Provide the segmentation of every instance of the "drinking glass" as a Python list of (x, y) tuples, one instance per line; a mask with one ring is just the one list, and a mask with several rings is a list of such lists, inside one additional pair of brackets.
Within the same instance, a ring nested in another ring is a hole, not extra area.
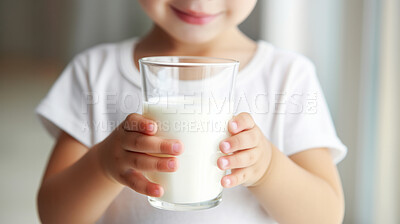
[[(157, 123), (157, 136), (168, 139), (179, 139), (183, 144), (184, 152), (178, 156), (178, 169), (174, 172), (145, 172), (144, 175), (152, 182), (160, 184), (164, 189), (163, 197), (148, 197), (149, 204), (157, 208), (177, 211), (196, 210), (210, 208), (218, 205), (222, 200), (222, 193), (221, 178), (225, 175), (225, 171), (220, 170), (217, 165), (217, 159), (223, 154), (219, 149), (219, 143), (230, 135), (226, 127), (233, 114), (233, 91), (236, 75), (238, 71), (239, 62), (232, 60), (206, 57), (161, 56), (163, 57), (147, 57), (139, 60), (142, 82), (143, 104), (143, 116), (153, 120)], [(154, 156), (167, 157), (172, 155), (158, 154), (150, 154)]]

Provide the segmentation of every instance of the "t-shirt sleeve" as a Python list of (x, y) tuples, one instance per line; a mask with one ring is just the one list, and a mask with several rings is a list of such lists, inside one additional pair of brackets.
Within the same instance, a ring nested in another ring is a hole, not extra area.
[(91, 112), (86, 102), (90, 87), (88, 73), (86, 68), (84, 55), (77, 55), (64, 70), (45, 97), (36, 108), (36, 112), (41, 122), (48, 132), (56, 139), (62, 130), (67, 133), (83, 144), (88, 147), (92, 147), (92, 135), (88, 125), (91, 119)]
[(284, 124), (284, 153), (288, 156), (307, 149), (324, 147), (329, 149), (335, 163), (340, 162), (345, 156), (347, 152), (347, 148), (337, 136), (333, 122), (323, 93), (318, 80), (314, 64), (306, 58), (303, 58), (295, 62), (291, 68), (285, 91), (288, 96)]

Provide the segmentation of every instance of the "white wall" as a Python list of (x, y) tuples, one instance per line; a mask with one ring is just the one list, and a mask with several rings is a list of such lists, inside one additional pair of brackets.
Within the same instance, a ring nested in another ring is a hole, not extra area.
[(400, 4), (399, 0), (387, 0), (381, 2), (380, 7), (381, 20), (380, 27), (380, 37), (381, 41), (379, 55), (380, 55), (379, 66), (379, 79), (378, 118), (379, 116), (377, 135), (378, 138), (377, 145), (378, 152), (376, 161), (377, 165), (375, 186), (376, 190), (375, 194), (376, 210), (375, 223), (400, 223), (400, 167), (399, 163), (400, 155), (400, 117), (400, 91), (399, 87), (400, 83)]

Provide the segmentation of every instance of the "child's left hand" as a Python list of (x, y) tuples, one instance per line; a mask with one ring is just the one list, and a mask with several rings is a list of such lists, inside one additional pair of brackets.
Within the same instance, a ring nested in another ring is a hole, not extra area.
[(242, 184), (245, 186), (251, 186), (258, 182), (265, 174), (269, 166), (271, 158), (271, 143), (268, 141), (254, 121), (250, 114), (246, 113), (240, 113), (231, 120), (228, 125), (228, 129), (232, 136), (222, 141), (219, 146), (221, 151), (226, 154), (233, 153), (229, 155), (221, 156), (217, 162), (220, 169), (224, 170), (231, 169), (232, 173), (223, 177), (221, 183), (223, 187), (233, 187)]

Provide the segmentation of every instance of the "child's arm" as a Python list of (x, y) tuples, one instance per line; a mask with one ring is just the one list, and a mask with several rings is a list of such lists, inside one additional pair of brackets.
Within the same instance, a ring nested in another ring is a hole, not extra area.
[[(232, 173), (222, 179), (222, 184), (226, 187), (232, 187), (241, 184), (248, 186), (249, 190), (255, 195), (265, 210), (280, 223), (308, 223), (341, 223), (344, 215), (344, 199), (339, 176), (335, 165), (328, 149), (324, 148), (309, 149), (288, 157), (281, 152), (265, 138), (248, 113), (242, 113), (233, 119), (234, 125), (230, 122), (229, 130), (233, 136), (221, 142), (221, 151), (234, 154), (218, 159), (219, 168), (232, 169)], [(227, 159), (226, 163), (220, 160)]]
[(105, 176), (101, 170), (97, 154), (96, 149), (89, 149), (70, 136), (63, 132), (59, 137), (48, 164), (38, 196), (38, 209), (40, 218), (43, 223), (93, 223), (107, 207), (120, 191), (122, 189), (122, 185), (112, 181)]
[(263, 207), (280, 223), (333, 223), (337, 224), (342, 222), (344, 213), (344, 201), (342, 189), (339, 176), (336, 167), (332, 162), (332, 158), (328, 149), (321, 148), (311, 149), (295, 154), (289, 158), (273, 146), (271, 162), (268, 173), (262, 181), (257, 186), (249, 188), (256, 196)]
[(132, 114), (112, 133), (102, 142), (89, 149), (70, 136), (64, 133), (61, 134), (50, 158), (38, 195), (38, 206), (40, 218), (43, 223), (93, 223), (98, 219), (125, 185), (140, 193), (156, 197), (162, 196), (163, 192), (162, 187), (147, 180), (140, 172), (145, 171), (174, 172), (177, 168), (177, 161), (175, 157), (163, 158), (151, 156), (144, 153), (160, 153), (174, 155), (182, 154), (182, 147), (180, 141), (163, 139), (153, 136), (156, 132), (156, 123), (136, 114)]

